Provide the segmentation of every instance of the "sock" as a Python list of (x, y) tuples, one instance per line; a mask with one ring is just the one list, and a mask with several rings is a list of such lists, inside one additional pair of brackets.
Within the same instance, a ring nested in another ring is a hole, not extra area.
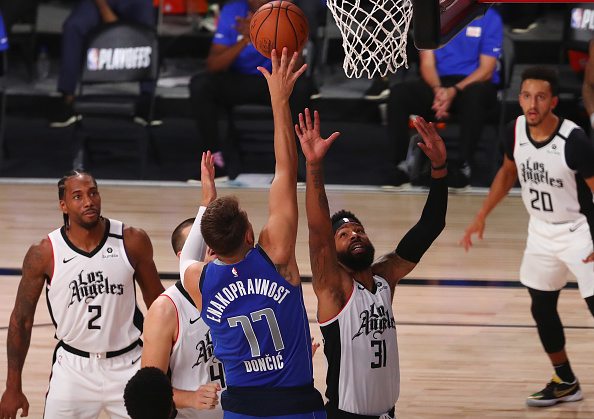
[(554, 368), (557, 375), (561, 380), (567, 383), (572, 383), (574, 382), (576, 378), (571, 368), (569, 361), (567, 361), (563, 363), (558, 365), (554, 365)]

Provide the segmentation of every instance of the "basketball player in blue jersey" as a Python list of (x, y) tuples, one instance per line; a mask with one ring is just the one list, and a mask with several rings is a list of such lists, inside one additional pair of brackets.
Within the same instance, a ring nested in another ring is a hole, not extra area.
[(180, 269), (184, 274), (185, 285), (211, 331), (216, 356), (224, 365), (227, 388), (222, 394), (221, 401), (226, 418), (280, 417), (285, 418), (325, 418), (322, 395), (314, 388), (311, 343), (308, 320), (304, 304), (299, 273), (295, 253), (298, 219), (296, 184), (297, 180), (297, 152), (289, 104), (289, 98), (296, 80), (305, 70), (305, 65), (294, 71), (298, 54), (289, 57), (285, 48), (279, 61), (276, 51), (272, 52), (272, 74), (260, 67), (268, 83), (274, 115), (274, 147), (276, 160), (275, 175), (270, 189), (269, 202), (269, 216), (256, 242), (254, 232), (246, 213), (234, 196), (219, 197), (209, 205), (201, 218), (200, 229), (206, 243), (217, 255), (217, 259), (209, 264), (198, 262), (197, 245), (198, 227), (196, 222), (182, 250)]
[(48, 306), (56, 330), (55, 335), (59, 342), (54, 353), (50, 382), (45, 405), (44, 418), (97, 418), (103, 409), (113, 418), (127, 418), (123, 395), (125, 385), (139, 368), (142, 346), (141, 339), (143, 316), (137, 305), (135, 283), (140, 286), (146, 306), (150, 307), (155, 298), (164, 290), (155, 267), (151, 241), (144, 231), (101, 216), (101, 199), (95, 179), (90, 174), (71, 170), (58, 183), (59, 200), (64, 220), (64, 225), (30, 248), (23, 261), (23, 272), (10, 322), (7, 339), (8, 372), (5, 391), (0, 402), (0, 418), (16, 418), (18, 409), (22, 409), (22, 416), (27, 416), (29, 404), (22, 390), (22, 370), (29, 347), (35, 311), (40, 294), (45, 288)]
[(594, 230), (594, 146), (582, 129), (572, 122), (552, 114), (558, 102), (557, 89), (557, 74), (553, 69), (542, 66), (529, 67), (523, 72), (519, 102), (524, 114), (509, 124), (504, 144), (505, 152), (504, 161), (494, 180), (487, 197), (459, 244), (464, 245), (467, 252), (472, 243), (472, 235), (476, 233), (481, 241), (487, 216), (504, 198), (519, 179), (524, 204), (530, 216), (527, 243), (520, 271), (520, 281), (527, 287), (532, 302), (531, 309), (542, 344), (554, 368), (553, 378), (544, 389), (528, 397), (525, 402), (530, 406), (550, 406), (560, 402), (578, 401), (583, 398), (579, 383), (571, 368), (565, 348), (565, 336), (557, 308), (560, 291), (566, 284), (568, 272), (573, 273), (577, 280), (581, 295), (585, 300), (590, 311), (594, 314), (594, 252), (593, 244)]
[[(144, 325), (144, 344), (142, 356), (142, 367), (158, 366), (164, 373), (170, 372), (177, 418), (181, 419), (200, 418), (222, 418), (223, 414), (217, 395), (225, 385), (223, 366), (214, 356), (210, 332), (199, 311), (185, 289), (182, 281), (178, 281), (157, 298), (147, 313)], [(206, 206), (216, 198), (216, 189), (214, 183), (214, 159), (209, 152), (202, 157), (201, 170), (202, 196), (200, 212), (204, 212)], [(183, 221), (172, 233), (172, 247), (179, 258), (183, 246), (194, 223), (194, 218)], [(200, 259), (210, 263), (215, 257), (205, 244), (201, 244), (203, 248), (199, 250)], [(140, 399), (134, 402), (142, 405), (144, 400)]]
[(361, 223), (353, 213), (342, 210), (330, 217), (328, 202), (324, 187), (323, 158), (329, 147), (339, 134), (335, 133), (325, 140), (320, 137), (319, 116), (316, 110), (313, 122), (308, 108), (299, 118), (299, 124), (295, 128), (307, 161), (306, 207), (309, 230), (309, 241), (313, 288), (318, 300), (317, 314), (324, 341), (324, 352), (327, 363), (326, 411), (328, 418), (344, 419), (359, 418), (393, 418), (400, 387), (397, 337), (392, 305), (395, 287), (398, 281), (412, 271), (424, 253), (444, 228), (448, 197), (446, 151), (443, 141), (437, 134), (433, 124), (428, 124), (420, 117), (414, 123), (425, 142), (419, 145), (431, 161), (432, 169), (431, 189), (420, 220), (403, 238), (396, 249), (374, 261), (374, 249)]

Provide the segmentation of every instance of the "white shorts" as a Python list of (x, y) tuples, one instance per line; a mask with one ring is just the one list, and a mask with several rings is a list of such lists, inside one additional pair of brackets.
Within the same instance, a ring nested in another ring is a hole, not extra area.
[(125, 386), (131, 377), (140, 369), (142, 348), (139, 344), (133, 349), (121, 355), (111, 358), (100, 358), (92, 357), (88, 358), (74, 354), (61, 347), (57, 347), (46, 400), (44, 417), (48, 419), (61, 418), (96, 419), (102, 410), (106, 411), (111, 418), (129, 418), (124, 403), (123, 395)]
[(527, 243), (520, 271), (520, 279), (522, 284), (533, 289), (544, 291), (555, 291), (560, 290), (566, 285), (569, 271), (577, 278), (578, 286), (583, 299), (594, 295), (594, 263), (581, 262), (594, 251), (592, 235), (586, 218), (582, 217), (574, 222), (559, 224), (553, 224), (540, 220), (535, 217), (530, 217)]

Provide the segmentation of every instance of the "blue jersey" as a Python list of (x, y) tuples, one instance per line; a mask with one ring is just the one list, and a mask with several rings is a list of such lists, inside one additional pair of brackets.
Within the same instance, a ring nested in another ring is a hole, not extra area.
[(276, 270), (273, 264), (261, 247), (257, 246), (240, 262), (230, 265), (211, 263), (206, 266), (201, 278), (202, 310), (204, 320), (211, 329), (215, 355), (224, 365), (228, 385), (234, 386), (283, 387), (301, 386), (313, 382), (313, 372), (309, 324), (303, 300), (301, 287), (289, 284)]
[(210, 327), (215, 356), (223, 363), (228, 387), (222, 396), (223, 410), (266, 416), (311, 412), (324, 409), (321, 395), (313, 386), (312, 352), (308, 318), (304, 304), (301, 286), (293, 286), (277, 272), (272, 261), (258, 244), (241, 262), (228, 265), (222, 264), (217, 260), (206, 265), (203, 270), (200, 281), (203, 320)]
[[(236, 28), (237, 23), (235, 18), (240, 17), (245, 18), (251, 10), (246, 0), (240, 0), (225, 4), (221, 11), (218, 24), (217, 29), (212, 42), (216, 44), (221, 44), (227, 46), (232, 46), (238, 42), (243, 36)], [(259, 66), (266, 68), (270, 73), (272, 70), (272, 60), (259, 53), (250, 42), (240, 53), (235, 59), (230, 66), (231, 70), (243, 74), (257, 75), (262, 76), (262, 73), (256, 68)]]

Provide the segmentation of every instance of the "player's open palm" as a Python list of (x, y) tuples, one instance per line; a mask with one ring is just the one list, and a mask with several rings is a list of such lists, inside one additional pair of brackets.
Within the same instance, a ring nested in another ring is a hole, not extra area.
[(332, 143), (341, 134), (338, 132), (334, 132), (331, 136), (324, 140), (320, 135), (320, 128), (319, 115), (317, 111), (314, 111), (314, 120), (312, 125), (311, 113), (307, 107), (304, 112), (299, 114), (299, 124), (295, 126), (296, 133), (300, 141), (302, 150), (308, 163), (313, 163), (321, 161)]
[(206, 153), (203, 153), (201, 161), (201, 171), (202, 201), (202, 205), (207, 206), (211, 202), (216, 199), (215, 173), (214, 158), (208, 150)]
[(277, 49), (273, 49), (271, 53), (272, 69), (272, 75), (265, 67), (258, 67), (258, 70), (263, 74), (267, 81), (272, 103), (276, 100), (287, 100), (291, 94), (294, 85), (299, 76), (305, 72), (307, 65), (303, 64), (299, 69), (295, 70), (295, 66), (299, 55), (296, 51), (289, 58), (287, 48), (284, 46), (279, 60)]
[(478, 234), (478, 240), (482, 241), (483, 237), (483, 234), (485, 226), (484, 219), (476, 217), (470, 225), (466, 228), (465, 233), (462, 239), (458, 243), (459, 246), (463, 245), (465, 247), (465, 251), (468, 252), (470, 247), (472, 246), (472, 234)]
[(11, 391), (7, 389), (2, 396), (0, 403), (0, 419), (16, 419), (18, 410), (22, 409), (21, 417), (25, 417), (28, 416), (29, 404), (27, 399), (25, 395), (20, 391)]
[(417, 130), (423, 139), (423, 143), (417, 143), (430, 160), (434, 163), (435, 166), (440, 166), (446, 161), (447, 155), (445, 144), (437, 132), (433, 123), (428, 123), (421, 117), (417, 116), (413, 121)]

